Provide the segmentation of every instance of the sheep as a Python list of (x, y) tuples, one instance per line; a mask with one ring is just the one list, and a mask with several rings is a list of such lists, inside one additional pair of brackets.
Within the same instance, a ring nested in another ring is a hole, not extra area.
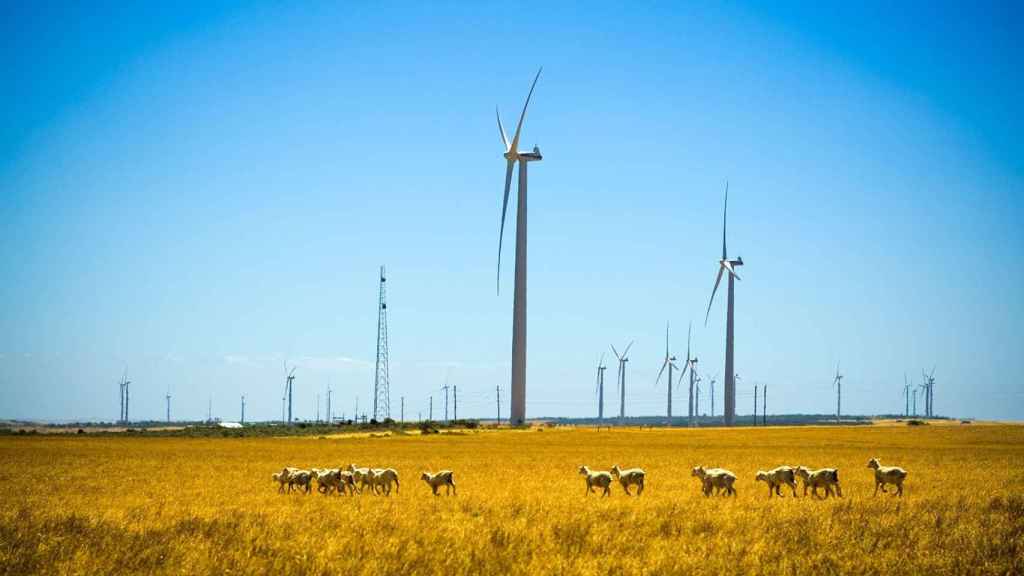
[(422, 472), (421, 479), (427, 483), (435, 496), (439, 496), (438, 488), (444, 484), (447, 496), (450, 492), (457, 494), (455, 491), (456, 486), (454, 480), (452, 471), (448, 470), (443, 470), (436, 473)]
[(579, 467), (579, 473), (585, 477), (587, 488), (586, 494), (592, 493), (595, 486), (602, 488), (603, 490), (602, 496), (610, 496), (610, 486), (613, 478), (609, 472), (601, 471), (592, 471), (585, 465)]
[(705, 496), (710, 496), (713, 488), (714, 488), (717, 495), (721, 490), (725, 490), (725, 494), (735, 496), (737, 493), (733, 486), (737, 477), (729, 471), (717, 468), (704, 469), (701, 465), (692, 469), (692, 476), (700, 478), (702, 485), (702, 490)]
[(369, 474), (369, 480), (373, 491), (376, 495), (380, 487), (381, 493), (389, 496), (391, 492), (391, 486), (394, 482), (396, 494), (399, 492), (399, 479), (397, 471), (388, 467), (387, 469), (372, 469)]
[(356, 490), (355, 482), (353, 473), (345, 470), (338, 470), (339, 484), (338, 491), (339, 489), (339, 494), (344, 494), (347, 489), (349, 496), (354, 495)]
[(781, 485), (786, 485), (790, 487), (795, 498), (797, 496), (794, 469), (788, 466), (781, 466), (768, 471), (758, 471), (756, 475), (756, 481), (764, 481), (768, 486), (770, 499), (773, 495), (784, 496), (780, 491)]
[(638, 490), (637, 495), (642, 494), (645, 484), (645, 473), (642, 469), (636, 468), (632, 469), (622, 470), (615, 464), (611, 470), (611, 474), (617, 478), (627, 495), (631, 495), (629, 489), (630, 485), (638, 485)]
[(358, 490), (361, 494), (363, 487), (371, 486), (370, 475), (370, 468), (357, 468), (354, 464), (350, 464), (347, 469), (353, 476), (354, 482), (359, 484)]
[(903, 489), (903, 483), (907, 475), (907, 471), (899, 467), (891, 466), (882, 466), (877, 458), (872, 458), (868, 464), (868, 468), (874, 469), (875, 481), (875, 490), (874, 494), (876, 497), (880, 487), (882, 491), (886, 493), (885, 484), (894, 484), (897, 488), (895, 495), (902, 497)]
[(273, 481), (279, 483), (279, 493), (284, 493), (284, 489), (288, 482), (289, 473), (283, 470), (282, 472), (273, 473), (272, 476)]
[(825, 499), (830, 495), (843, 497), (839, 481), (837, 469), (827, 468), (816, 470), (811, 470), (803, 466), (797, 466), (795, 470), (796, 475), (801, 478), (804, 488), (804, 495), (806, 496), (808, 486), (812, 489), (812, 496), (818, 497), (817, 489), (822, 486), (825, 490)]
[(318, 481), (318, 491), (323, 494), (328, 495), (335, 490), (342, 491), (341, 478), (341, 471), (338, 469), (313, 469), (313, 477)]
[(301, 488), (305, 488), (305, 493), (309, 494), (311, 490), (311, 482), (313, 479), (313, 473), (308, 470), (296, 470), (298, 471), (291, 472), (289, 476), (289, 493), (294, 485), (297, 485)]

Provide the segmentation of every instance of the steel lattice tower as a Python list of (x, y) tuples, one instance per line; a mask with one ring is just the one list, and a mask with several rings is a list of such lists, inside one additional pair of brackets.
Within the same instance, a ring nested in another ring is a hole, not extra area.
[(373, 411), (374, 419), (381, 421), (390, 417), (389, 392), (389, 358), (387, 327), (386, 286), (385, 268), (382, 264), (380, 271), (377, 347), (376, 366), (374, 384), (374, 402)]

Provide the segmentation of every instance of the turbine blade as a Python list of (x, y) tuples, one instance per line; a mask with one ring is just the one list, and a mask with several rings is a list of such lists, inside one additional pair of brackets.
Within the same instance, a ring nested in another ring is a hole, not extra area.
[(496, 105), (496, 111), (497, 121), (499, 128), (500, 133), (505, 150), (507, 153), (509, 150), (509, 143), (500, 118), (500, 113)]
[(621, 359), (621, 357), (618, 353), (613, 344), (611, 347), (617, 359)]
[(542, 68), (538, 70), (525, 103), (509, 150), (514, 152), (518, 152), (518, 145), (522, 126), (531, 97), (542, 70)]
[(509, 159), (507, 162), (507, 166), (504, 191), (502, 211), (499, 233), (499, 247), (497, 265), (497, 293), (500, 294), (500, 269), (502, 248), (503, 236), (503, 231), (505, 223), (511, 183), (513, 169), (515, 160)]
[(690, 364), (688, 360), (684, 365), (684, 366), (676, 383), (677, 387), (681, 385), (685, 377), (687, 370), (688, 369)]
[(623, 357), (624, 356), (628, 355), (628, 352), (631, 347), (635, 341), (631, 341), (627, 346), (623, 353)]
[(687, 351), (687, 357), (686, 361), (688, 365), (691, 359), (691, 346), (692, 324), (691, 320), (688, 330)]
[(708, 306), (706, 314), (705, 325), (706, 327), (708, 320), (709, 316), (711, 307), (722, 277), (724, 266), (720, 265), (711, 297)]
[(723, 240), (722, 259), (727, 261), (726, 236), (727, 210), (728, 196), (728, 191), (729, 185), (727, 180), (726, 184), (725, 197), (723, 215)]
[(666, 368), (669, 364), (669, 361), (667, 357), (666, 357), (665, 361), (664, 361), (655, 383), (655, 388), (660, 382), (660, 380)]

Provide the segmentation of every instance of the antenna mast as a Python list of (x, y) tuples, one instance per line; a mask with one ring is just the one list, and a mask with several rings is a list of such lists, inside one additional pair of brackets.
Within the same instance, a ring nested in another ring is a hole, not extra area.
[(389, 354), (387, 328), (386, 285), (385, 269), (383, 264), (380, 268), (379, 289), (377, 349), (374, 385), (374, 403), (373, 407), (374, 419), (381, 421), (390, 417), (389, 392)]

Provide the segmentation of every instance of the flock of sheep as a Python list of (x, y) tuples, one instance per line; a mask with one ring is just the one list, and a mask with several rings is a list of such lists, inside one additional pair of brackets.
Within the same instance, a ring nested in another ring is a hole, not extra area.
[[(368, 488), (376, 495), (390, 495), (393, 487), (397, 494), (400, 486), (398, 472), (391, 468), (360, 468), (351, 463), (347, 468), (324, 469), (314, 468), (308, 470), (286, 467), (271, 476), (279, 485), (279, 492), (298, 490), (309, 494), (315, 481), (319, 493), (326, 495), (334, 493), (353, 495)], [(774, 495), (782, 497), (781, 487), (788, 486), (797, 497), (797, 478), (802, 480), (804, 497), (809, 487), (814, 498), (843, 497), (837, 468), (827, 468), (812, 470), (803, 466), (780, 466), (771, 470), (757, 472), (756, 479), (767, 484), (769, 499)], [(601, 488), (603, 497), (610, 495), (613, 479), (617, 480), (627, 495), (633, 495), (631, 488), (636, 486), (636, 495), (643, 494), (646, 473), (640, 468), (622, 469), (615, 464), (610, 471), (592, 471), (586, 466), (580, 466), (579, 473), (585, 477), (587, 494), (593, 493), (595, 488)], [(700, 479), (704, 496), (718, 495), (735, 496), (736, 475), (726, 469), (697, 467), (692, 469), (691, 475)], [(895, 495), (902, 497), (903, 484), (908, 472), (897, 466), (882, 466), (877, 457), (868, 461), (868, 468), (874, 469), (875, 491), (887, 492), (886, 485), (890, 484), (896, 487)], [(444, 487), (446, 495), (457, 494), (452, 470), (443, 470), (436, 473), (423, 472), (420, 477), (431, 489), (435, 496), (439, 495), (439, 488)], [(824, 496), (819, 495), (818, 489), (824, 490)]]
[[(803, 466), (781, 466), (768, 471), (758, 471), (755, 479), (767, 483), (769, 498), (775, 495), (782, 496), (781, 486), (790, 486), (793, 497), (797, 496), (797, 477), (802, 480), (804, 497), (809, 487), (814, 498), (843, 497), (837, 469), (831, 468), (812, 470)], [(643, 492), (646, 472), (638, 468), (623, 470), (616, 465), (609, 471), (592, 471), (586, 466), (580, 466), (579, 473), (586, 479), (586, 494), (593, 493), (595, 488), (601, 488), (603, 497), (610, 495), (613, 479), (617, 479), (628, 496), (632, 495), (630, 487), (637, 486), (637, 496)], [(697, 467), (692, 469), (691, 475), (700, 479), (704, 496), (721, 494), (735, 496), (736, 475), (726, 469)], [(891, 484), (896, 487), (895, 495), (902, 497), (903, 485), (907, 473), (903, 468), (892, 466), (882, 466), (878, 458), (871, 458), (867, 467), (874, 470), (876, 496), (878, 491), (887, 492), (886, 485)], [(818, 495), (819, 488), (824, 490), (824, 496)]]
[[(313, 468), (308, 470), (291, 467), (287, 467), (272, 475), (272, 479), (279, 484), (279, 493), (290, 492), (297, 490), (309, 494), (315, 481), (319, 493), (329, 495), (333, 493), (353, 495), (357, 492), (362, 493), (364, 489), (369, 488), (373, 494), (390, 496), (393, 486), (397, 495), (400, 485), (398, 472), (391, 468), (361, 468), (351, 463), (346, 469), (327, 469)], [(444, 485), (447, 494), (455, 494), (455, 484), (452, 471), (444, 470), (436, 473), (423, 472), (421, 477), (431, 488), (434, 494), (438, 496), (438, 489)]]

